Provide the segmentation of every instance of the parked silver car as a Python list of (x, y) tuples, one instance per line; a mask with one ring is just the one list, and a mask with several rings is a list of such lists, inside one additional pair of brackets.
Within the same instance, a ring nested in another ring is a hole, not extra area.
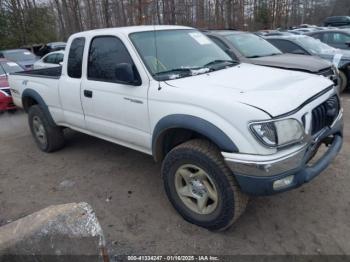
[(331, 30), (326, 30), (315, 32), (308, 33), (307, 35), (311, 36), (335, 48), (350, 50), (350, 29), (333, 29)]
[(290, 70), (306, 72), (314, 74), (322, 75), (331, 79), (337, 85), (339, 84), (338, 71), (330, 62), (315, 56), (308, 56), (292, 54), (284, 54), (273, 45), (264, 39), (252, 33), (229, 30), (216, 30), (214, 31), (205, 31), (204, 33), (210, 38), (235, 60), (246, 63)]
[(26, 49), (14, 49), (10, 50), (4, 50), (0, 51), (0, 58), (5, 58), (8, 60), (15, 62), (21, 66), (24, 70), (29, 70), (33, 69), (33, 65), (39, 58), (36, 56), (31, 52)]
[(63, 61), (65, 51), (56, 51), (56, 52), (52, 52), (46, 55), (42, 58), (36, 62), (34, 64), (34, 69), (48, 68), (57, 67), (61, 66), (62, 61)]

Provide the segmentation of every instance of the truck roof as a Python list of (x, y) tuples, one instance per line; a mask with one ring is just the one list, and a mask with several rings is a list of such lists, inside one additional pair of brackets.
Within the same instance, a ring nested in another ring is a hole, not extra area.
[(80, 36), (95, 35), (97, 32), (101, 34), (112, 34), (117, 32), (119, 33), (128, 34), (137, 32), (152, 31), (170, 30), (183, 29), (192, 29), (194, 28), (184, 26), (170, 25), (150, 25), (148, 26), (138, 26), (120, 27), (110, 28), (98, 29), (80, 32), (72, 35), (72, 36), (76, 37)]

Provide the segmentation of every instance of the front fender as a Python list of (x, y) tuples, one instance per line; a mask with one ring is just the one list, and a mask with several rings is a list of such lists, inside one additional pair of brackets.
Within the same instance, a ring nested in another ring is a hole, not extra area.
[(207, 138), (217, 145), (222, 151), (227, 152), (239, 152), (238, 148), (232, 140), (220, 129), (214, 125), (207, 121), (201, 118), (193, 116), (181, 114), (174, 114), (166, 116), (159, 120), (154, 129), (152, 137), (152, 151), (154, 156), (156, 156), (157, 145), (163, 133), (170, 129), (174, 129), (178, 128), (190, 130), (200, 134)]

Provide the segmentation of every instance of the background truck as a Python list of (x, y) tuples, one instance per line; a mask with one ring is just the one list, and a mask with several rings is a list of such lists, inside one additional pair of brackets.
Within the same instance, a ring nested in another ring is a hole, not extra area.
[[(330, 164), (341, 148), (343, 139), (342, 109), (339, 97), (333, 82), (322, 76), (253, 65), (237, 63), (207, 37), (195, 29), (177, 26), (142, 26), (88, 31), (72, 35), (69, 39), (62, 68), (43, 69), (11, 74), (9, 80), (14, 102), (28, 113), (30, 129), (39, 148), (45, 152), (52, 152), (64, 146), (64, 128), (69, 128), (94, 136), (152, 155), (156, 161), (162, 161), (162, 175), (166, 192), (172, 204), (187, 221), (211, 230), (222, 230), (228, 228), (245, 210), (249, 195), (271, 195), (295, 188), (311, 180), (319, 174)], [(310, 161), (324, 142), (329, 148), (312, 166)]]

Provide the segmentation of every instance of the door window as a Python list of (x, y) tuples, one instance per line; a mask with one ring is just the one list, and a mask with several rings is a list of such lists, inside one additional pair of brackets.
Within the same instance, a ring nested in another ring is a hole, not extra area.
[(323, 42), (324, 42), (323, 35), (322, 33), (318, 33), (316, 34), (312, 34), (312, 36), (313, 38), (321, 40)]
[(302, 54), (306, 54), (306, 52), (299, 46), (287, 40), (271, 39), (267, 40), (274, 45), (284, 53)]
[(81, 78), (82, 74), (82, 67), (84, 48), (85, 42), (85, 38), (77, 38), (75, 39), (74, 39), (71, 45), (68, 58), (68, 67), (67, 72), (68, 70), (68, 76), (72, 78)]
[(47, 55), (43, 60), (44, 64), (45, 63), (55, 64), (56, 62), (56, 56), (58, 55), (54, 54), (50, 54), (52, 55)]
[(335, 44), (343, 44), (349, 42), (350, 42), (350, 36), (347, 35), (342, 33), (325, 33), (324, 35), (324, 39), (326, 43)]
[(112, 82), (119, 83), (123, 82), (121, 77), (118, 72), (117, 66), (121, 64), (128, 64), (132, 66), (134, 71), (134, 75), (138, 75), (135, 66), (131, 57), (128, 51), (124, 45), (121, 40), (116, 37), (112, 36), (103, 36), (99, 37), (96, 37), (92, 40), (89, 52), (88, 67), (88, 79), (99, 81)]
[(57, 56), (56, 57), (55, 62), (57, 64), (59, 64), (63, 61), (64, 55), (65, 54), (59, 53), (55, 55)]

